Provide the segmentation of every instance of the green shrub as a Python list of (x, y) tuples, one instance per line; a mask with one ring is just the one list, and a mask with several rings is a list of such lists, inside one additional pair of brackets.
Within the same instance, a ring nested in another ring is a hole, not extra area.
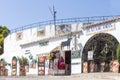
[(116, 51), (116, 58), (120, 64), (120, 44), (118, 44)]

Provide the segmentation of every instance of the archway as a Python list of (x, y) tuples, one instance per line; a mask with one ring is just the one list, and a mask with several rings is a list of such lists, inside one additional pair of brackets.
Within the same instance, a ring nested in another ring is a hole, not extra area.
[[(94, 70), (92, 72), (97, 72), (101, 71), (101, 62), (104, 62), (105, 65), (103, 71), (107, 71), (106, 72), (110, 71), (110, 67), (109, 65), (111, 60), (114, 60), (116, 57), (115, 52), (116, 54), (116, 50), (118, 43), (119, 43), (115, 37), (107, 33), (101, 33), (97, 34), (93, 36), (88, 40), (83, 49), (83, 52), (82, 59), (84, 63), (85, 61), (88, 62), (88, 72), (91, 72), (91, 66), (90, 68), (91, 64), (94, 64)], [(87, 54), (91, 51), (92, 53), (92, 59), (89, 59), (89, 54)]]

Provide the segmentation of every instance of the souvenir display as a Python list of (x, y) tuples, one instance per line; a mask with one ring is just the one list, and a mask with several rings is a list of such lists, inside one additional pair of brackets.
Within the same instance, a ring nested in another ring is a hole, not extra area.
[(53, 66), (54, 71), (54, 75), (57, 75), (58, 73), (58, 59), (56, 59), (58, 58), (54, 59), (54, 68)]
[(17, 72), (17, 58), (15, 57), (13, 57), (12, 62), (12, 76), (16, 76)]
[(38, 57), (38, 75), (45, 75), (45, 59), (42, 55), (42, 57)]
[(36, 64), (35, 61), (31, 61), (30, 65), (30, 69), (31, 68), (35, 69), (36, 68)]

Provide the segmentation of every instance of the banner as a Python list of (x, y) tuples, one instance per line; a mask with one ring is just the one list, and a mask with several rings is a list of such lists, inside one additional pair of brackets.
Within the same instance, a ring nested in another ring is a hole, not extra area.
[(93, 60), (93, 51), (88, 51), (88, 60)]

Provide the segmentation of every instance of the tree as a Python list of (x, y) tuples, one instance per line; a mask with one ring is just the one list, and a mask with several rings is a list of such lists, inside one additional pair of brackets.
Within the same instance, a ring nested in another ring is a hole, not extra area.
[(116, 57), (119, 63), (120, 63), (120, 44), (118, 44), (116, 52)]
[(3, 49), (4, 38), (7, 37), (8, 33), (9, 35), (10, 30), (5, 26), (0, 26), (0, 56), (3, 52), (4, 47)]
[(18, 75), (22, 76), (25, 76), (26, 74), (25, 65), (29, 64), (28, 63), (28, 59), (27, 58), (22, 56), (21, 58), (19, 57), (18, 57), (20, 68), (20, 74)]

